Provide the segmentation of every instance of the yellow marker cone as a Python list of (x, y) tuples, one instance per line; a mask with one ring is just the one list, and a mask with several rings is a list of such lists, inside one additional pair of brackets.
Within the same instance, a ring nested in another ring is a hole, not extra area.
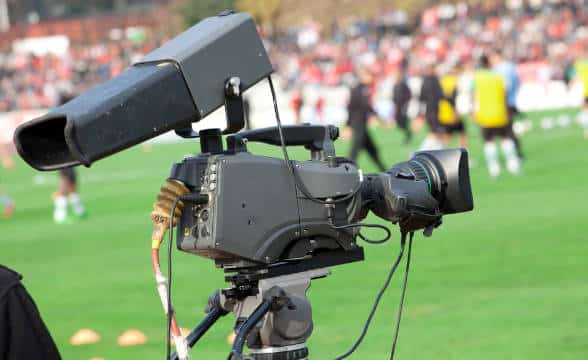
[(100, 337), (94, 330), (90, 329), (80, 329), (71, 337), (70, 342), (71, 345), (76, 346), (91, 344), (97, 343), (100, 339)]
[(126, 331), (118, 337), (117, 342), (119, 346), (132, 346), (144, 344), (147, 342), (147, 336), (139, 330), (131, 329)]

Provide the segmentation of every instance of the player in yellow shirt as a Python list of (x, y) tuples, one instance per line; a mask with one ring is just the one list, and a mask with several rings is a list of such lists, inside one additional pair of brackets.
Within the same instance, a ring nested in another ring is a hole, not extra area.
[(458, 82), (461, 69), (460, 65), (455, 65), (448, 74), (442, 76), (440, 82), (443, 93), (443, 97), (439, 103), (438, 117), (442, 136), (442, 140), (446, 146), (452, 141), (453, 135), (458, 134), (459, 136), (459, 147), (466, 148), (468, 142), (464, 123), (460, 115), (457, 110), (456, 104), (458, 92)]
[(583, 93), (584, 99), (583, 106), (579, 115), (579, 119), (584, 127), (584, 137), (588, 139), (588, 55), (584, 54), (587, 55), (583, 59), (577, 60), (574, 66), (575, 78), (582, 84), (583, 88)]
[(484, 151), (489, 173), (492, 177), (496, 177), (500, 175), (501, 170), (498, 155), (498, 147), (496, 143), (497, 138), (501, 140), (501, 149), (506, 161), (506, 167), (509, 172), (517, 175), (520, 171), (520, 160), (517, 154), (509, 119), (506, 100), (506, 96), (504, 80), (499, 74), (490, 69), (490, 63), (487, 56), (483, 55), (480, 59), (480, 69), (474, 74), (474, 120), (480, 125), (484, 142)]

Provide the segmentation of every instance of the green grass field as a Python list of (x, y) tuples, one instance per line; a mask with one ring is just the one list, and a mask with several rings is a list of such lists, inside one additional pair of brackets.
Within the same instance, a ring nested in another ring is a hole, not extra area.
[[(588, 141), (582, 139), (580, 127), (575, 126), (546, 132), (536, 129), (523, 137), (527, 159), (522, 177), (511, 177), (506, 173), (495, 182), (488, 178), (476, 129), (470, 124), (470, 133), (474, 134), (470, 149), (478, 165), (472, 169), (475, 211), (448, 217), (432, 238), (416, 237), (397, 355), (398, 359), (588, 359), (588, 242), (586, 226), (588, 218)], [(91, 215), (81, 223), (58, 226), (53, 224), (51, 194), (58, 182), (55, 174), (35, 172), (20, 161), (12, 172), (2, 172), (1, 187), (15, 198), (18, 208), (12, 220), (0, 220), (0, 262), (24, 274), (24, 283), (31, 292), (65, 359), (163, 359), (165, 320), (154, 285), (150, 262), (150, 207), (173, 162), (198, 149), (198, 144), (186, 142), (173, 145), (156, 145), (149, 154), (137, 147), (79, 171), (82, 194)], [(315, 281), (309, 293), (314, 309), (315, 330), (310, 342), (311, 359), (331, 359), (347, 350), (356, 338), (399, 247), (398, 240), (382, 245), (365, 245), (367, 261), (333, 268), (331, 277)], [(211, 291), (224, 286), (223, 275), (211, 261), (183, 253), (174, 252), (174, 299), (181, 326), (192, 327), (203, 315), (203, 308)], [(352, 359), (388, 359), (401, 279), (399, 271), (381, 304), (365, 342)], [(227, 316), (209, 333), (191, 354), (196, 359), (225, 359), (229, 350), (226, 340), (233, 321)], [(373, 130), (385, 161), (390, 164), (406, 159), (411, 149), (400, 146), (401, 136), (393, 129)], [(150, 338), (146, 345), (123, 348), (116, 346), (117, 336), (130, 327), (142, 330)], [(69, 339), (76, 330), (87, 327), (95, 330), (103, 337), (98, 344), (78, 347), (69, 346)], [(279, 156), (279, 149), (251, 145), (252, 151)], [(359, 161), (366, 173), (375, 169), (364, 153)], [(348, 143), (337, 143), (339, 154), (347, 154)], [(301, 149), (291, 151), (298, 159), (306, 156)]]

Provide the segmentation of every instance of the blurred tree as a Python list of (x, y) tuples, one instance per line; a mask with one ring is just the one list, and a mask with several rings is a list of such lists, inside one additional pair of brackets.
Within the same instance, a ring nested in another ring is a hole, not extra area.
[(236, 0), (236, 6), (239, 10), (247, 12), (253, 15), (258, 23), (268, 23), (273, 25), (279, 16), (280, 14), (281, 6), (287, 1), (281, 0)]
[[(265, 24), (274, 27), (281, 27), (299, 24), (310, 20), (329, 25), (336, 19), (348, 17), (370, 17), (391, 9), (405, 9), (410, 16), (415, 16), (426, 7), (436, 4), (437, 0), (364, 0), (360, 1), (350, 0), (236, 0), (236, 7), (240, 10), (250, 12), (260, 24)], [(480, 0), (469, 0), (475, 2)], [(447, 0), (451, 2), (457, 0)]]
[(234, 9), (234, 0), (186, 0), (178, 9), (183, 19), (186, 26), (191, 26), (205, 18), (217, 14), (223, 10), (228, 9)]
[[(178, 7), (179, 13), (185, 20), (185, 25), (192, 25), (203, 18), (215, 14), (224, 9), (233, 8), (251, 13), (259, 24), (267, 25), (276, 30), (310, 21), (316, 21), (328, 27), (336, 20), (375, 16), (391, 9), (401, 9), (406, 11), (411, 21), (415, 21), (420, 15), (421, 11), (430, 6), (438, 4), (439, 0), (364, 0), (360, 1), (354, 0), (174, 0), (183, 4)], [(478, 4), (482, 2), (488, 2), (492, 3), (505, 0), (446, 0), (445, 2), (454, 3), (463, 1), (472, 4)]]

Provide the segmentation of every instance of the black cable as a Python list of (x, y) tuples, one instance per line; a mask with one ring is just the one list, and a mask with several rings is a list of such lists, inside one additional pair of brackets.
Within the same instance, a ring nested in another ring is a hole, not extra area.
[(171, 359), (171, 330), (172, 308), (171, 294), (172, 272), (172, 256), (173, 228), (175, 209), (178, 203), (181, 199), (181, 196), (179, 196), (175, 199), (171, 208), (170, 215), (169, 232), (167, 260), (167, 274), (168, 278), (167, 285), (167, 323), (166, 346), (166, 359)]
[(375, 240), (369, 239), (359, 232), (358, 232), (357, 236), (364, 241), (371, 244), (380, 244), (384, 243), (390, 239), (392, 235), (388, 227), (380, 224), (372, 224), (356, 223), (352, 223), (352, 224), (337, 226), (332, 225), (332, 229), (333, 228), (337, 230), (341, 230), (351, 228), (361, 228), (361, 227), (382, 229), (386, 232), (386, 236), (382, 239)]
[(406, 239), (406, 233), (402, 233), (401, 246), (399, 254), (391, 268), (388, 274), (383, 286), (379, 291), (373, 304), (368, 317), (365, 323), (361, 333), (359, 337), (351, 348), (347, 352), (342, 355), (338, 356), (335, 360), (340, 360), (346, 358), (352, 354), (359, 346), (363, 340), (367, 332), (376, 310), (382, 297), (389, 285), (391, 281), (392, 277), (398, 266), (403, 256)]
[(269, 74), (267, 78), (269, 83), (270, 89), (272, 95), (274, 110), (276, 117), (277, 126), (280, 138), (281, 147), (285, 161), (286, 161), (289, 169), (292, 171), (289, 157), (285, 143), (285, 139), (283, 133), (282, 125), (281, 120), (279, 115), (279, 111), (277, 103), (277, 99), (271, 76)]
[(283, 133), (282, 125), (279, 113), (275, 91), (271, 77), (269, 74), (267, 78), (268, 80), (272, 96), (274, 110), (276, 118), (277, 126), (280, 138), (280, 143), (284, 158), (288, 169), (292, 177), (294, 185), (296, 206), (297, 210), (298, 220), (299, 233), (302, 233), (301, 224), (301, 214), (299, 205), (298, 200), (298, 187), (296, 184), (296, 177), (293, 171), (285, 143), (285, 139)]
[(399, 330), (403, 307), (405, 296), (411, 257), (411, 251), (413, 238), (414, 236), (414, 232), (411, 232), (409, 241), (405, 274), (402, 287), (401, 293), (401, 297), (399, 305), (395, 330), (392, 347), (391, 351), (390, 360), (393, 360), (395, 352)]
[(295, 186), (306, 197), (313, 202), (325, 205), (326, 204), (334, 204), (343, 202), (348, 200), (355, 196), (361, 187), (361, 182), (358, 182), (356, 187), (348, 194), (340, 198), (329, 200), (322, 200), (315, 197), (309, 193), (305, 186), (299, 178), (290, 161), (284, 136), (278, 107), (276, 95), (271, 76), (267, 76), (272, 96), (278, 131), (279, 133), (282, 151), (289, 171), (293, 178)]

